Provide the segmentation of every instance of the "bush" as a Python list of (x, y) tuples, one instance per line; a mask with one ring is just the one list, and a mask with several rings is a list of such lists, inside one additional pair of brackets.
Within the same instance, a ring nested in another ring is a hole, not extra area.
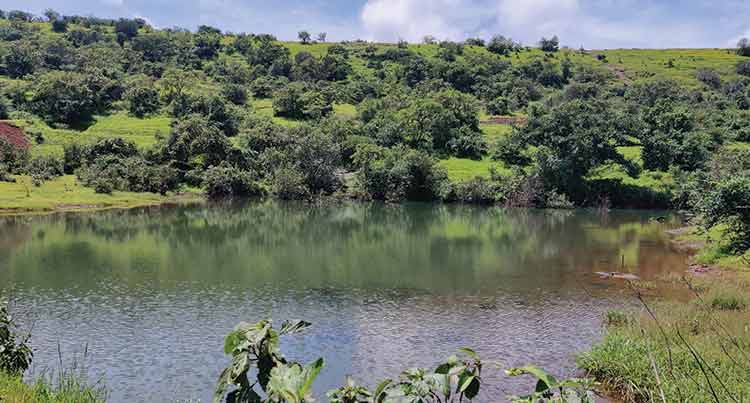
[(139, 84), (133, 84), (125, 91), (124, 98), (128, 105), (128, 109), (130, 113), (137, 117), (142, 118), (147, 115), (155, 113), (160, 109), (160, 100), (159, 93), (153, 83), (141, 83)]
[(26, 168), (26, 172), (32, 179), (33, 184), (36, 186), (40, 186), (45, 181), (47, 181), (63, 175), (64, 171), (64, 165), (63, 161), (52, 156), (37, 156), (30, 160)]
[(745, 175), (738, 177), (723, 177), (709, 192), (705, 193), (699, 207), (705, 219), (705, 224), (709, 228), (719, 224), (725, 224), (728, 230), (726, 236), (729, 243), (730, 252), (742, 253), (750, 249), (750, 200), (750, 176)]
[(719, 74), (716, 70), (704, 68), (702, 68), (697, 71), (696, 76), (697, 79), (713, 89), (721, 88), (722, 84), (721, 76)]
[(30, 103), (33, 112), (41, 116), (50, 123), (64, 123), (70, 125), (82, 125), (91, 121), (96, 107), (94, 93), (90, 90), (85, 76), (79, 73), (54, 71), (43, 75), (34, 81), (33, 90), (34, 94)]
[(274, 114), (277, 116), (300, 119), (318, 119), (326, 116), (331, 113), (333, 109), (331, 101), (320, 92), (315, 90), (308, 90), (306, 85), (302, 83), (292, 83), (275, 92), (273, 98), (273, 104)]
[(232, 103), (236, 105), (242, 105), (246, 104), (248, 97), (247, 91), (242, 85), (236, 84), (226, 84), (222, 89), (222, 96)]
[(306, 177), (299, 169), (293, 166), (285, 166), (276, 170), (273, 175), (271, 185), (272, 193), (281, 200), (304, 200), (310, 198), (310, 192), (306, 183)]
[(25, 168), (29, 158), (28, 151), (16, 147), (3, 138), (0, 138), (0, 164), (4, 165), (10, 174), (20, 173)]
[(505, 37), (501, 35), (497, 35), (492, 38), (487, 45), (487, 50), (493, 53), (503, 55), (507, 55), (514, 51), (517, 51), (521, 46), (515, 42), (511, 39)]
[(206, 170), (203, 176), (203, 184), (205, 193), (209, 198), (216, 199), (238, 196), (245, 197), (259, 196), (263, 195), (264, 191), (249, 172), (244, 171), (232, 166), (226, 162), (222, 162), (219, 166), (211, 167)]
[(476, 160), (480, 160), (487, 154), (488, 148), (487, 142), (485, 137), (481, 132), (472, 130), (467, 127), (463, 127), (457, 130), (457, 134), (449, 141), (448, 148), (452, 154), (460, 158), (468, 158)]
[(453, 184), (449, 198), (451, 200), (469, 204), (493, 204), (504, 200), (502, 193), (502, 188), (496, 181), (482, 177), (477, 177), (468, 181)]
[(510, 115), (510, 105), (509, 100), (505, 97), (501, 96), (494, 99), (488, 102), (487, 107), (487, 112), (491, 115)]
[(449, 182), (446, 171), (438, 165), (436, 161), (426, 153), (401, 146), (390, 149), (385, 149), (378, 146), (366, 144), (360, 146), (354, 156), (355, 163), (359, 168), (357, 175), (364, 196), (375, 200), (400, 201), (404, 200), (419, 201), (428, 201), (441, 199), (447, 194)]
[(16, 332), (16, 326), (9, 314), (6, 301), (0, 304), (0, 371), (12, 375), (19, 376), (29, 368), (33, 357), (33, 353), (28, 343), (31, 336), (20, 337)]
[(739, 40), (737, 47), (737, 54), (741, 56), (750, 57), (750, 39), (746, 38), (743, 38)]
[(539, 44), (540, 49), (545, 52), (557, 52), (559, 49), (559, 40), (556, 35), (548, 39), (543, 37), (540, 41)]
[(750, 77), (750, 61), (742, 61), (736, 64), (736, 72), (740, 75), (748, 77)]

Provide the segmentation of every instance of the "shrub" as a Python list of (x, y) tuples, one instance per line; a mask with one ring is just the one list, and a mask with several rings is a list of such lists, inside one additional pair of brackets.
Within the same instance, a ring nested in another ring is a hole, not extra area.
[(543, 37), (539, 42), (539, 46), (542, 51), (547, 52), (557, 52), (559, 49), (559, 40), (556, 35), (548, 39)]
[(262, 189), (249, 172), (244, 171), (232, 166), (226, 162), (222, 162), (220, 165), (211, 167), (206, 170), (203, 176), (203, 184), (205, 193), (209, 198), (216, 199), (238, 196), (247, 197), (260, 196), (264, 193)]
[(111, 154), (98, 157), (93, 162), (87, 163), (77, 170), (77, 175), (82, 184), (94, 188), (97, 193), (110, 193), (115, 190), (138, 192), (147, 192), (165, 194), (169, 191), (175, 189), (179, 183), (178, 171), (168, 166), (156, 166), (149, 163), (139, 156), (129, 157), (122, 157)]
[(236, 84), (226, 84), (222, 89), (222, 95), (228, 100), (232, 103), (236, 105), (244, 105), (247, 101), (248, 97), (246, 89), (242, 85)]
[(493, 204), (504, 199), (501, 191), (502, 187), (495, 181), (482, 177), (477, 177), (468, 181), (456, 183), (452, 187), (449, 199), (463, 203), (472, 204)]
[(15, 173), (19, 173), (26, 167), (29, 157), (28, 151), (18, 148), (3, 138), (0, 138), (0, 164), (4, 165), (9, 173), (13, 174)]
[(33, 353), (28, 343), (31, 335), (21, 337), (16, 333), (17, 329), (15, 324), (9, 314), (6, 301), (0, 304), (0, 372), (4, 372), (13, 375), (20, 375), (28, 369), (31, 363), (33, 357)]
[(426, 153), (400, 146), (390, 149), (386, 149), (372, 145), (366, 144), (360, 146), (354, 156), (355, 163), (359, 168), (357, 175), (361, 189), (366, 197), (378, 200), (399, 201), (403, 200), (422, 201), (429, 201), (443, 198), (446, 194), (448, 189), (448, 177), (446, 171), (437, 164), (435, 160)]
[(64, 171), (64, 165), (63, 161), (53, 156), (37, 156), (30, 160), (26, 168), (26, 173), (30, 175), (35, 186), (40, 186), (45, 181), (50, 180), (63, 175)]
[(717, 71), (712, 69), (702, 68), (697, 71), (696, 76), (697, 79), (713, 89), (717, 89), (722, 86), (722, 82), (721, 77)]
[(285, 200), (304, 200), (310, 198), (310, 192), (307, 186), (305, 175), (297, 168), (293, 166), (284, 166), (275, 171), (272, 178), (271, 188), (274, 195), (280, 199)]
[(90, 122), (96, 107), (94, 94), (89, 88), (85, 76), (79, 73), (54, 71), (47, 73), (36, 79), (33, 85), (33, 96), (30, 102), (32, 110), (50, 123), (64, 123), (70, 125), (81, 125)]
[(742, 61), (737, 63), (736, 68), (736, 72), (740, 75), (750, 77), (750, 61)]
[(709, 192), (704, 193), (704, 197), (700, 204), (700, 209), (705, 219), (705, 223), (708, 228), (718, 224), (725, 224), (728, 229), (726, 236), (729, 242), (729, 248), (731, 252), (741, 253), (750, 249), (750, 208), (750, 176), (740, 176), (738, 177), (723, 177)]
[(503, 55), (507, 55), (514, 51), (518, 50), (521, 46), (515, 42), (511, 39), (505, 37), (501, 35), (497, 35), (492, 38), (487, 44), (487, 50), (493, 53)]
[(128, 105), (129, 112), (135, 116), (141, 118), (147, 115), (155, 113), (160, 109), (160, 99), (158, 89), (151, 83), (140, 83), (138, 84), (133, 84), (125, 91), (124, 98)]
[(502, 96), (494, 99), (488, 102), (487, 107), (487, 112), (492, 115), (506, 115), (510, 114), (510, 104), (508, 98)]
[(488, 146), (485, 137), (481, 132), (472, 130), (467, 127), (463, 127), (456, 130), (457, 132), (449, 142), (448, 147), (452, 155), (454, 155), (460, 158), (468, 158), (476, 160), (480, 160), (483, 156), (487, 154)]
[(746, 38), (743, 38), (738, 41), (737, 48), (737, 54), (741, 56), (750, 57), (750, 39)]

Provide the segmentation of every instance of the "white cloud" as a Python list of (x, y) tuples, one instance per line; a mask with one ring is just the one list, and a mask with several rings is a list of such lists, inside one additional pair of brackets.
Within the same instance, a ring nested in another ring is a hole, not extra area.
[(725, 12), (715, 7), (711, 10), (722, 15), (703, 16), (700, 2), (692, 4), (692, 14), (677, 5), (639, 0), (382, 0), (367, 0), (359, 16), (368, 39), (390, 41), (400, 38), (417, 42), (425, 35), (433, 35), (441, 39), (459, 40), (476, 35), (487, 37), (497, 33), (510, 36), (527, 44), (533, 44), (542, 36), (558, 35), (564, 44), (575, 47), (582, 45), (588, 48), (617, 47), (687, 47), (720, 46), (732, 35), (721, 30), (732, 24), (722, 24), (718, 30), (711, 17), (719, 17), (731, 23), (739, 18), (728, 5)]
[(455, 20), (455, 11), (462, 13), (461, 9), (467, 6), (466, 1), (462, 0), (370, 0), (364, 5), (361, 15), (361, 19), (368, 34), (372, 40), (393, 41), (399, 39), (404, 39), (410, 41), (417, 41), (426, 35), (434, 35), (442, 39), (451, 39), (455, 40), (463, 38), (463, 33)]

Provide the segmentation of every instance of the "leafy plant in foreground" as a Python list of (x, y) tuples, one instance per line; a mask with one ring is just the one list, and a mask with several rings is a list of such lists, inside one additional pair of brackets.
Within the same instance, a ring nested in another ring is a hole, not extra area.
[(537, 381), (534, 392), (523, 396), (512, 397), (511, 400), (516, 403), (556, 402), (563, 403), (570, 403), (574, 402), (587, 403), (592, 403), (596, 400), (592, 391), (595, 385), (594, 382), (588, 379), (576, 379), (558, 380), (553, 376), (541, 369), (533, 366), (524, 366), (526, 367), (513, 368), (506, 371), (506, 375), (513, 376), (531, 375), (536, 377)]
[(2, 302), (0, 305), (0, 371), (8, 373), (12, 375), (20, 375), (29, 368), (33, 355), (31, 348), (28, 343), (29, 336), (24, 337), (17, 340), (19, 338), (15, 331), (16, 326), (8, 312), (6, 303)]
[[(294, 362), (288, 362), (278, 348), (280, 336), (301, 332), (312, 324), (304, 321), (285, 321), (279, 331), (274, 329), (270, 320), (263, 320), (254, 324), (240, 323), (225, 339), (225, 353), (233, 356), (229, 366), (222, 371), (216, 386), (213, 402), (218, 403), (226, 397), (226, 401), (235, 403), (246, 402), (282, 402), (299, 403), (313, 401), (309, 390), (324, 364), (323, 360), (319, 359), (307, 366)], [(257, 371), (256, 380), (251, 383), (248, 373), (253, 367)], [(264, 400), (256, 389), (256, 384), (268, 397)], [(230, 387), (234, 387), (233, 391), (226, 393)]]

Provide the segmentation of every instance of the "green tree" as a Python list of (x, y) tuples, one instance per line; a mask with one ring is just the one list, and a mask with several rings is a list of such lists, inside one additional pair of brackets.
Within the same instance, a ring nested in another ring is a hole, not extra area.
[(542, 51), (547, 52), (557, 52), (559, 49), (559, 40), (556, 35), (548, 39), (544, 37), (539, 41), (539, 46)]
[(303, 31), (305, 30), (298, 32), (298, 38), (302, 44), (309, 44), (311, 39), (311, 34), (307, 31)]
[(35, 72), (40, 67), (41, 59), (39, 52), (29, 41), (19, 41), (7, 49), (7, 53), (2, 57), (3, 69), (6, 74), (12, 78), (22, 78)]
[(62, 123), (74, 126), (86, 124), (91, 121), (96, 105), (94, 95), (89, 86), (85, 75), (73, 72), (54, 71), (39, 76), (33, 86), (33, 96), (30, 102), (32, 110), (50, 123)]
[(141, 78), (134, 80), (128, 85), (124, 95), (124, 99), (128, 104), (128, 109), (130, 113), (137, 117), (141, 118), (147, 115), (155, 113), (160, 109), (160, 100), (159, 93), (153, 81), (145, 76)]

